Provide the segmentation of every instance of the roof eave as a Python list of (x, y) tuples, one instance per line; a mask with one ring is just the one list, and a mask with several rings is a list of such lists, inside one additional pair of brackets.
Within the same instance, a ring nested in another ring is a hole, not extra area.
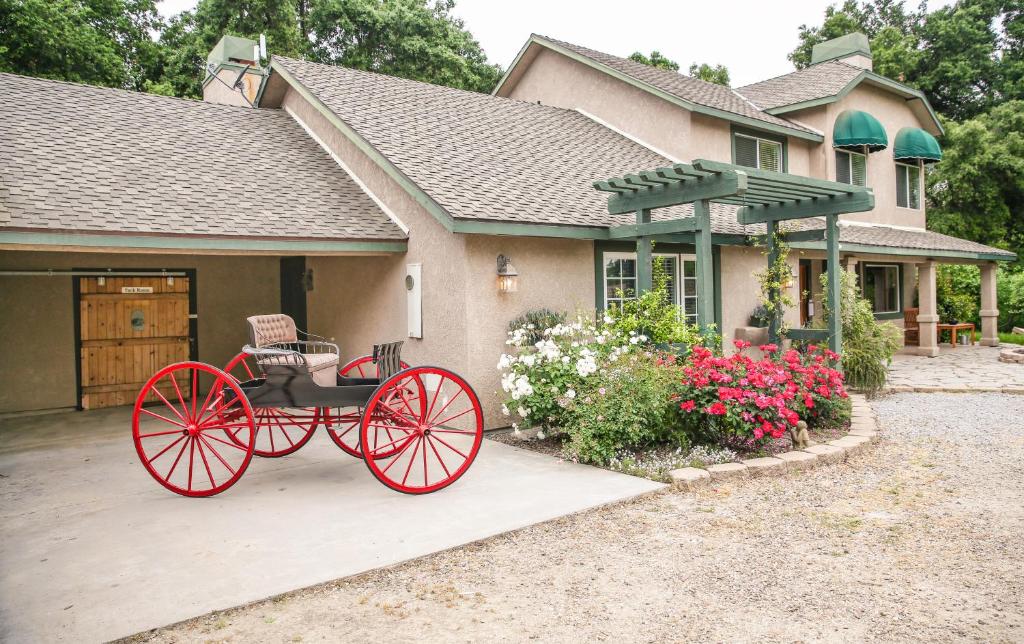
[(868, 70), (863, 70), (848, 83), (844, 88), (834, 95), (822, 97), (796, 103), (778, 106), (763, 110), (767, 113), (776, 116), (833, 103), (843, 98), (861, 83), (867, 81), (874, 85), (894, 92), (903, 96), (907, 101), (916, 100), (920, 101), (927, 111), (938, 134), (944, 134), (944, 130), (936, 113), (923, 93), (919, 90), (912, 88)]
[(686, 100), (657, 88), (650, 84), (623, 73), (595, 60), (572, 51), (536, 35), (532, 36), (495, 89), (496, 93), (511, 73), (530, 44), (536, 43), (566, 56), (575, 61), (598, 70), (635, 87), (692, 112), (710, 116), (749, 127), (819, 143), (824, 140), (823, 135), (769, 123), (723, 110), (706, 106)]

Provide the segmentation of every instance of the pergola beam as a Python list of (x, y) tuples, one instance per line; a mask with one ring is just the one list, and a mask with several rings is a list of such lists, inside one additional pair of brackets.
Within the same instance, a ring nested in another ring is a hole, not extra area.
[[(631, 194), (619, 193), (610, 197), (608, 201), (608, 213), (613, 214), (622, 214), (639, 210), (666, 207), (680, 204), (743, 194), (747, 188), (746, 175), (741, 172), (724, 172), (718, 174), (686, 180), (644, 189)], [(607, 182), (613, 187), (628, 187), (624, 184), (615, 182), (620, 180), (611, 179)]]
[(700, 224), (695, 216), (692, 218), (680, 219), (616, 226), (609, 229), (609, 239), (632, 239), (643, 236), (647, 237), (670, 234), (692, 232), (700, 228)]
[(870, 190), (847, 194), (840, 194), (829, 198), (803, 199), (793, 202), (770, 206), (748, 206), (740, 209), (737, 214), (738, 221), (742, 224), (764, 223), (768, 221), (778, 221), (865, 211), (870, 210), (874, 207), (874, 197)]
[(786, 242), (822, 241), (825, 239), (826, 230), (824, 228), (820, 229), (814, 229), (798, 231), (795, 231), (784, 233), (783, 237)]
[[(743, 171), (754, 184), (764, 183), (771, 185), (785, 185), (809, 189), (816, 188), (824, 190), (826, 194), (834, 194), (838, 192), (852, 193), (862, 191), (860, 187), (807, 177), (744, 167)], [(700, 159), (693, 162), (693, 167), (698, 170), (709, 172), (723, 172), (738, 171), (733, 164)]]

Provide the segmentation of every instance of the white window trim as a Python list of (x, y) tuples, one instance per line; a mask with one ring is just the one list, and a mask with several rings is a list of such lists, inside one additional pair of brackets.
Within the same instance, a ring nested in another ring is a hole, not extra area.
[[(907, 206), (900, 206), (898, 203), (898, 190), (897, 197), (896, 207), (909, 210), (921, 210), (923, 201), (923, 192), (922, 188), (923, 178), (923, 174), (920, 163), (913, 165), (896, 160), (895, 165), (918, 170), (918, 203), (916, 207), (911, 205), (910, 192), (910, 175), (909, 170), (906, 174), (907, 177), (905, 185), (907, 192)], [(898, 174), (897, 179), (898, 182)]]
[[(696, 278), (685, 278), (684, 261), (696, 261), (696, 254), (691, 254), (656, 252), (651, 257), (667, 257), (676, 258), (675, 274), (671, 276), (674, 289), (674, 300), (685, 314), (684, 291), (683, 280)], [(636, 260), (636, 253), (625, 251), (605, 251), (602, 256), (601, 277), (602, 301), (604, 310), (609, 309), (609, 296), (607, 282), (609, 278), (607, 274), (607, 265), (609, 260), (623, 259)], [(696, 315), (685, 316), (696, 321)]]
[[(848, 155), (847, 161), (848, 171), (848, 175), (850, 178), (850, 183), (848, 185), (867, 187), (867, 163), (868, 157), (865, 153), (844, 149), (836, 149), (835, 152), (844, 153)], [(853, 178), (854, 176), (852, 164), (852, 155), (856, 155), (860, 157), (864, 158), (864, 164), (865, 168), (864, 177), (865, 181), (863, 185), (853, 183)], [(839, 182), (838, 175), (838, 166), (835, 175), (837, 182)]]
[(756, 169), (763, 169), (760, 165), (761, 158), (760, 149), (762, 142), (777, 146), (779, 147), (779, 167), (778, 172), (785, 172), (785, 147), (782, 142), (770, 139), (744, 134), (739, 132), (735, 132), (733, 137), (740, 137), (756, 141), (755, 154), (757, 162)]
[[(866, 284), (866, 271), (870, 268), (874, 268), (893, 269), (896, 274), (895, 280), (896, 292), (896, 308), (892, 310), (873, 311), (874, 314), (889, 314), (898, 313), (903, 310), (902, 305), (900, 278), (900, 268), (898, 264), (876, 263), (864, 263), (861, 275), (862, 284)], [(861, 292), (863, 296), (863, 286)]]

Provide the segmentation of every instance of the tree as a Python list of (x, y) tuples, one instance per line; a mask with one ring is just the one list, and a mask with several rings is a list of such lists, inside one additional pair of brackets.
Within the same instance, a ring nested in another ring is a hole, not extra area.
[(650, 56), (646, 56), (642, 53), (638, 51), (631, 54), (628, 59), (646, 65), (662, 69), (674, 71), (679, 71), (679, 63), (664, 57), (659, 51), (655, 50), (651, 52)]
[(730, 84), (730, 78), (728, 70), (725, 66), (720, 64), (712, 66), (706, 63), (698, 64), (694, 63), (689, 66), (689, 75), (696, 78), (709, 82), (719, 84), (728, 87)]
[(928, 172), (928, 228), (943, 233), (1010, 250), (1018, 254), (1017, 266), (1024, 267), (1024, 100), (1013, 100), (993, 108), (991, 112), (960, 123), (946, 119), (944, 125), (946, 132), (943, 138), (943, 161)]
[(158, 72), (159, 48), (149, 34), (162, 26), (153, 0), (0, 0), (0, 70), (33, 76), (139, 90)]
[(474, 91), (489, 92), (501, 77), (500, 66), (489, 64), (479, 44), (466, 29), (463, 22), (452, 15), (454, 0), (437, 0), (431, 4), (424, 0), (305, 0), (303, 7), (305, 40), (310, 43), (310, 58), (319, 62), (345, 66)]

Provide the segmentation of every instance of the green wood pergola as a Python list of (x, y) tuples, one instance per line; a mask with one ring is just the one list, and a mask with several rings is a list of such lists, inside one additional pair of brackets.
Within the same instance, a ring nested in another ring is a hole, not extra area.
[[(740, 224), (765, 224), (769, 266), (779, 257), (775, 241), (781, 221), (819, 217), (825, 217), (824, 231), (806, 231), (826, 241), (829, 283), (827, 297), (832, 310), (838, 310), (839, 292), (839, 242), (838, 219), (839, 214), (867, 211), (874, 207), (873, 192), (863, 187), (706, 160), (696, 160), (691, 164), (681, 163), (593, 183), (595, 189), (609, 193), (608, 210), (611, 214), (635, 213), (635, 223), (612, 227), (609, 232), (610, 239), (635, 239), (637, 251), (637, 287), (640, 292), (652, 289), (652, 243), (655, 236), (687, 232), (693, 233), (695, 240), (698, 296), (697, 319), (702, 327), (714, 322), (714, 288), (712, 264), (711, 202), (738, 206), (737, 219)], [(840, 316), (832, 316), (828, 330), (795, 329), (788, 332), (790, 338), (823, 341), (827, 338), (831, 349), (839, 354), (842, 348)], [(687, 204), (693, 205), (693, 217), (652, 221), (651, 210)], [(770, 323), (769, 332), (772, 341), (778, 341), (781, 319), (777, 318)], [(807, 236), (804, 232), (792, 233), (793, 238)]]

